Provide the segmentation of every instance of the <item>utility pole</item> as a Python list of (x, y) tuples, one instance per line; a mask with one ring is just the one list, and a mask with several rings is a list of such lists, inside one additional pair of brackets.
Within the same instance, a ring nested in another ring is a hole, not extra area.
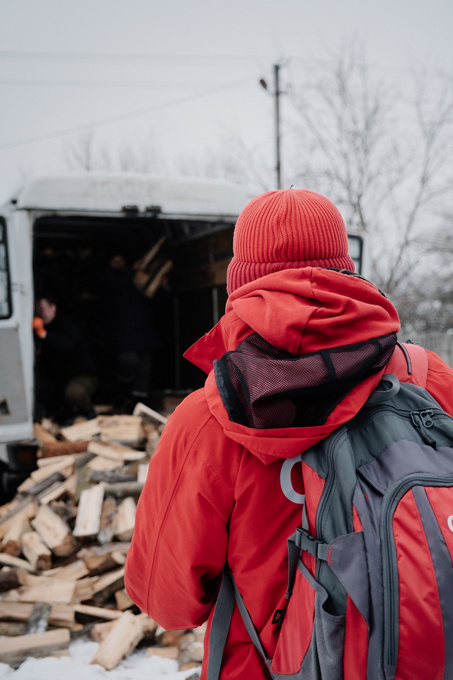
[[(270, 93), (275, 99), (275, 134), (276, 156), (276, 164), (275, 168), (276, 172), (276, 179), (277, 189), (281, 189), (281, 149), (280, 126), (280, 94), (281, 94), (279, 82), (279, 72), (281, 67), (280, 64), (274, 64), (274, 92)], [(265, 79), (260, 79), (260, 84), (264, 89), (268, 90), (268, 86)]]

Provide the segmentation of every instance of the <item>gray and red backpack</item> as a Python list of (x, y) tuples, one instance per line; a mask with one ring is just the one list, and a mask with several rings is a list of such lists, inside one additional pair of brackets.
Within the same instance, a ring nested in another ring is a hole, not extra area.
[[(264, 659), (273, 680), (430, 680), (453, 679), (453, 420), (426, 390), (427, 354), (420, 346), (400, 345), (406, 357), (411, 382), (401, 382), (393, 375), (385, 375), (360, 412), (350, 421), (310, 449), (282, 464), (281, 483), (286, 496), (303, 507), (301, 525), (288, 540), (289, 570), (287, 608), (277, 611), (274, 618), (281, 630), (273, 659), (268, 659), (228, 567), (225, 574), (214, 615), (210, 639), (208, 679), (218, 678), (233, 605), (238, 605), (252, 641)], [(291, 471), (295, 465), (301, 466), (305, 492), (302, 497), (291, 485)]]

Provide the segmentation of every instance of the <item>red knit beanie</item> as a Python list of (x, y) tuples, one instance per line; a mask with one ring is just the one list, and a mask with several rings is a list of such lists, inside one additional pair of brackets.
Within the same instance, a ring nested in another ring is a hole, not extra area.
[(235, 228), (233, 240), (233, 257), (227, 270), (227, 289), (228, 295), (244, 284), (276, 271), (291, 268), (300, 268), (309, 266), (330, 267), (354, 271), (354, 264), (348, 253), (348, 242), (346, 228), (341, 215), (335, 205), (322, 195), (306, 190), (289, 189), (268, 192), (252, 199), (239, 215)]

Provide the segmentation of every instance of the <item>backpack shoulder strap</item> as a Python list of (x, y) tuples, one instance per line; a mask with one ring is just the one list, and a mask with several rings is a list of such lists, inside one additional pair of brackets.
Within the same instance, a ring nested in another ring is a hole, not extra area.
[(405, 356), (408, 378), (404, 381), (418, 385), (422, 387), (426, 387), (428, 371), (428, 356), (425, 348), (411, 342), (402, 343), (398, 342), (397, 345)]

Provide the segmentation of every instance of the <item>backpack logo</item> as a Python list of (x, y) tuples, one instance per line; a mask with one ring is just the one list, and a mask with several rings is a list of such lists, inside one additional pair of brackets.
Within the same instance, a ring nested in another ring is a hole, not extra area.
[(450, 515), (447, 521), (448, 527), (453, 533), (453, 515)]

